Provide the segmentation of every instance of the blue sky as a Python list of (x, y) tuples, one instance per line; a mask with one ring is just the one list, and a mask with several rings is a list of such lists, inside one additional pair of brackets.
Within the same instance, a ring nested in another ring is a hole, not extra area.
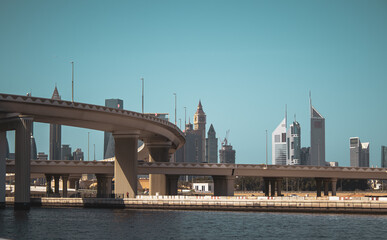
[[(178, 99), (178, 116), (184, 124), (184, 107), (187, 107), (187, 116), (192, 118), (200, 98), (207, 116), (207, 129), (213, 124), (219, 139), (230, 129), (229, 140), (236, 150), (236, 163), (265, 163), (265, 129), (269, 135), (269, 163), (271, 159), (271, 133), (283, 119), (286, 103), (288, 107), (288, 124), (296, 114), (302, 130), (302, 146), (310, 146), (310, 128), (308, 92), (312, 91), (313, 106), (326, 118), (326, 161), (339, 161), (340, 166), (349, 166), (349, 137), (358, 136), (364, 142), (370, 141), (370, 164), (380, 166), (380, 147), (387, 144), (387, 106), (387, 1), (381, 1), (191, 1), (15, 1), (1, 0), (0, 5), (0, 93), (25, 94), (31, 91), (33, 96), (50, 98), (56, 83), (62, 99), (71, 100), (71, 61), (75, 61), (75, 101), (104, 105), (105, 98), (120, 98), (124, 100), (124, 109), (141, 112), (141, 77), (145, 77), (145, 112), (167, 112), (174, 121), (174, 92)], [(70, 144), (73, 149), (80, 147), (87, 153), (87, 132), (90, 132), (90, 159), (93, 159), (93, 143), (96, 147), (96, 158), (101, 160), (103, 153), (103, 133), (92, 130), (62, 127), (62, 144)], [(48, 138), (49, 134), (48, 125), (36, 123), (35, 129), (38, 151), (49, 152)]]

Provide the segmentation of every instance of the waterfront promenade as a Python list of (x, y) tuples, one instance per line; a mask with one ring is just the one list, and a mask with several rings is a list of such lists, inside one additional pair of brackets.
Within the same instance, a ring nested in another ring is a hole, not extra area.
[[(338, 197), (334, 196), (320, 197), (266, 197), (262, 196), (256, 197), (228, 197), (206, 196), (138, 196), (135, 198), (125, 198), (121, 199), (105, 198), (33, 198), (31, 203), (33, 206), (50, 207), (89, 207), (141, 209), (155, 209), (196, 210), (212, 210), (235, 211), (252, 211), (275, 212), (307, 212), (330, 213), (356, 213), (379, 214), (387, 214), (387, 197)], [(13, 198), (7, 198), (7, 205), (13, 205)]]

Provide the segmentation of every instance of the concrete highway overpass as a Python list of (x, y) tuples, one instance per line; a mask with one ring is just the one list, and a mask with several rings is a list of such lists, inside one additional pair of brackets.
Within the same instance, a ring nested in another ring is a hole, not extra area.
[[(265, 186), (272, 185), (272, 190), (277, 183), (277, 194), (281, 195), (280, 185), (283, 178), (315, 178), (319, 189), (324, 182), (324, 189), (326, 194), (328, 188), (327, 184), (332, 183), (332, 193), (334, 196), (335, 192), (337, 179), (372, 179), (387, 180), (387, 168), (341, 167), (301, 166), (264, 165), (248, 164), (223, 164), (191, 163), (151, 162), (143, 162), (139, 161), (137, 166), (138, 174), (165, 174), (169, 183), (170, 194), (177, 194), (177, 184), (178, 176), (185, 175), (213, 176), (215, 189), (215, 195), (233, 195), (234, 180), (236, 176), (257, 176), (265, 178)], [(31, 174), (46, 174), (67, 176), (85, 174), (95, 174), (103, 185), (107, 185), (106, 178), (111, 180), (114, 173), (114, 161), (73, 161), (31, 160)], [(15, 160), (7, 160), (7, 172), (12, 174), (15, 170)], [(101, 194), (106, 194), (110, 189), (100, 189)], [(267, 196), (270, 193), (266, 192)], [(272, 195), (276, 194), (272, 192)]]
[[(153, 162), (168, 162), (172, 153), (185, 144), (185, 137), (178, 127), (171, 123), (148, 115), (130, 111), (83, 103), (26, 96), (6, 94), (0, 94), (0, 204), (5, 201), (4, 179), (5, 173), (5, 147), (4, 140), (6, 131), (15, 130), (16, 141), (15, 146), (15, 207), (29, 208), (30, 199), (29, 195), (30, 157), (30, 138), (31, 126), (33, 122), (49, 123), (112, 132), (115, 142), (115, 148), (116, 164), (114, 164), (115, 188), (116, 193), (121, 194), (128, 192), (133, 198), (137, 191), (137, 179), (138, 139), (143, 140), (149, 152), (149, 160)], [(150, 179), (154, 191), (166, 192), (165, 176), (157, 175)]]

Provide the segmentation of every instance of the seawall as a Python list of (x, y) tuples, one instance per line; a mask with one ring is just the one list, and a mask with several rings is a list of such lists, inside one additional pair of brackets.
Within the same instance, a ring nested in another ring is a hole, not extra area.
[[(304, 212), (327, 213), (356, 213), (379, 214), (387, 214), (387, 198), (368, 197), (350, 198), (329, 197), (321, 198), (287, 197), (256, 197), (252, 198), (240, 197), (198, 197), (176, 196), (137, 196), (137, 198), (114, 199), (110, 198), (32, 198), (31, 201), (32, 206), (51, 207), (85, 207), (114, 208), (143, 209), (164, 209), (187, 210), (211, 210), (234, 211), (249, 211), (272, 212)], [(12, 198), (7, 198), (7, 205), (13, 204)]]

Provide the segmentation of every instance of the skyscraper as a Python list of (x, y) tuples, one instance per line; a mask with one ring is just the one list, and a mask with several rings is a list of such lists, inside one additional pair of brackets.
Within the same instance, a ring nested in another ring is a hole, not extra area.
[(232, 145), (227, 143), (229, 142), (228, 141), (227, 136), (223, 142), (222, 141), (222, 146), (220, 150), (219, 151), (219, 155), (220, 163), (233, 164), (235, 164), (235, 155), (236, 151), (232, 149)]
[[(105, 159), (114, 157), (115, 155), (115, 144), (113, 135), (109, 132), (105, 132), (104, 135), (104, 157)], [(123, 100), (119, 99), (106, 99), (105, 102), (105, 106), (108, 107), (112, 108), (123, 109)]]
[(81, 149), (82, 148), (77, 148), (73, 153), (73, 160), (82, 161), (84, 160), (84, 154)]
[(383, 168), (387, 168), (387, 146), (381, 146), (381, 167)]
[(208, 136), (206, 139), (206, 162), (211, 163), (217, 163), (218, 159), (218, 138), (216, 138), (216, 133), (212, 124), (211, 124), (207, 134)]
[[(50, 124), (50, 160), (60, 160), (61, 156), (61, 125), (55, 124)], [(61, 98), (58, 92), (57, 87), (55, 87), (52, 97), (52, 99), (56, 100), (60, 100)]]
[(310, 165), (320, 166), (324, 166), (326, 165), (325, 160), (325, 118), (311, 105), (311, 133), (310, 160)]
[(72, 151), (70, 145), (66, 144), (64, 144), (62, 145), (61, 154), (61, 160), (73, 160), (72, 152), (70, 151)]
[(194, 119), (194, 130), (198, 132), (198, 133), (201, 137), (201, 149), (200, 153), (201, 153), (200, 159), (198, 159), (198, 162), (204, 162), (205, 160), (205, 152), (206, 140), (205, 136), (206, 124), (206, 116), (203, 110), (202, 105), (200, 100), (199, 102), (196, 113), (195, 112)]
[(176, 155), (176, 162), (192, 162), (199, 163), (206, 162), (206, 139), (205, 134), (206, 116), (203, 110), (202, 105), (200, 100), (196, 112), (194, 116), (194, 126), (190, 121), (186, 124), (184, 132), (185, 134), (186, 142), (183, 147), (177, 151)]
[(300, 165), (301, 163), (301, 131), (300, 124), (296, 121), (294, 121), (289, 127), (289, 128), (287, 132), (287, 156), (286, 165)]
[(304, 165), (310, 165), (310, 147), (303, 147), (302, 149), (301, 147), (300, 155), (300, 159), (301, 163), (299, 164)]
[(272, 164), (275, 165), (286, 165), (286, 117), (285, 117), (273, 132), (272, 135)]
[(350, 138), (350, 163), (351, 167), (369, 167), (369, 143), (361, 143), (359, 137), (354, 137)]

